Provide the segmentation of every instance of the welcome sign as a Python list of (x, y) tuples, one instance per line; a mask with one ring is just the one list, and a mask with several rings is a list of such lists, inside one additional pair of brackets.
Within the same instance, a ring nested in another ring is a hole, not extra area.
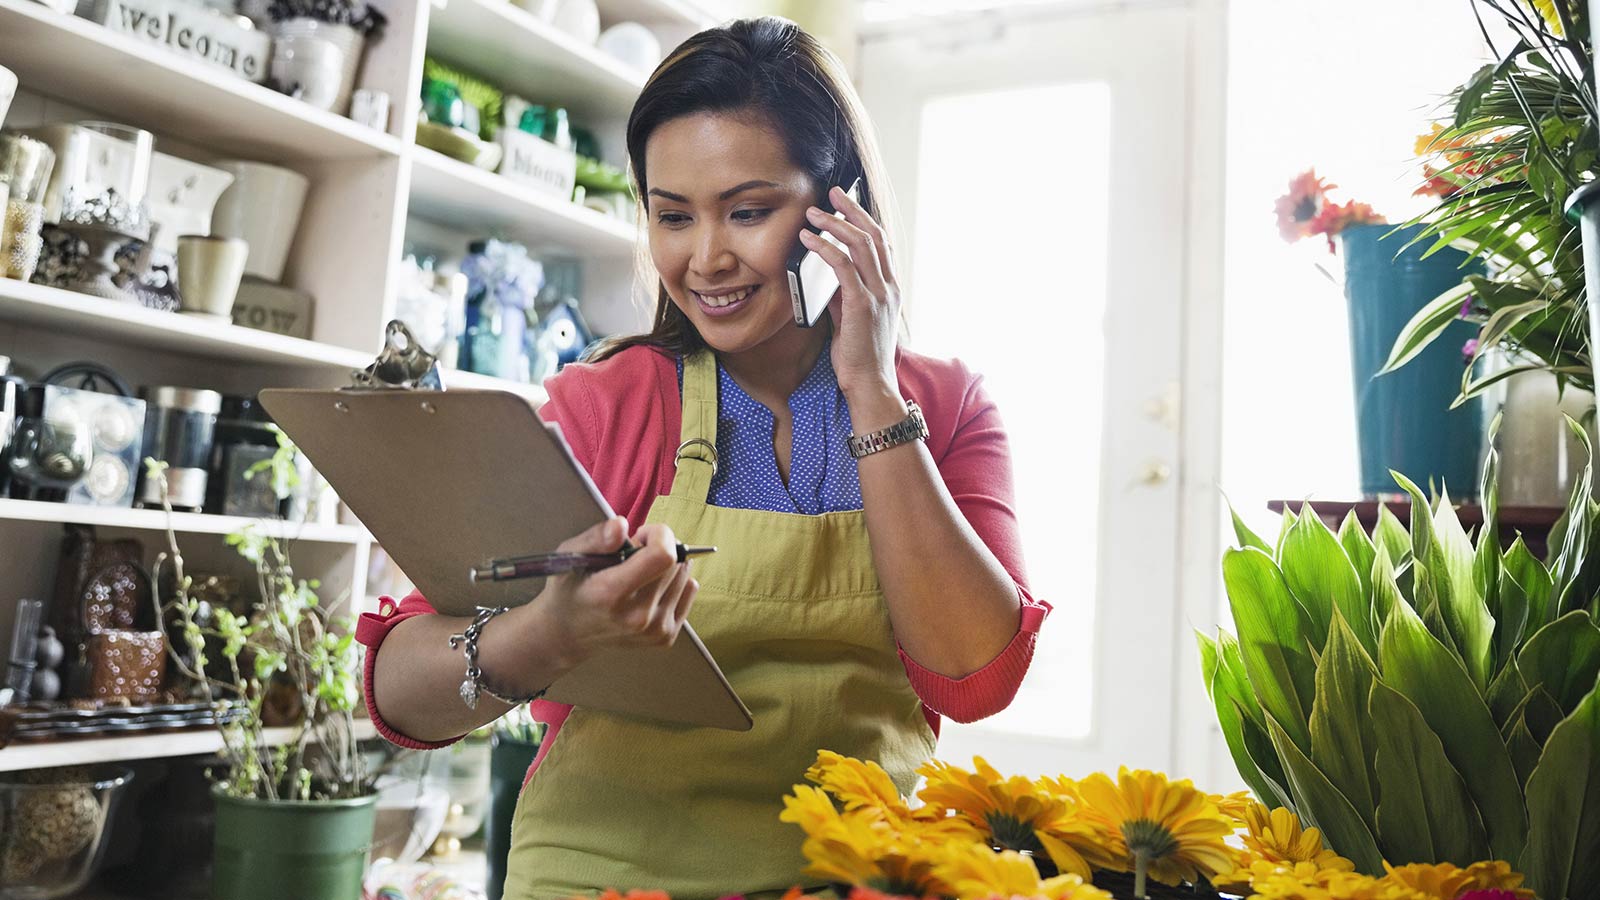
[(165, 46), (174, 51), (229, 70), (251, 81), (259, 83), (266, 80), (269, 68), (271, 40), (265, 33), (242, 25), (209, 9), (169, 0), (96, 0), (94, 19), (112, 30)]

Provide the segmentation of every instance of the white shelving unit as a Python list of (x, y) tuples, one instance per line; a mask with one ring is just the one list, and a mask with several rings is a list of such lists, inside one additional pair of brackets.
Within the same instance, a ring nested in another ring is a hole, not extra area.
[[(69, 765), (78, 765), (216, 753), (223, 745), (220, 735), (213, 729), (200, 729), (144, 735), (89, 737), (56, 743), (23, 743), (0, 749), (0, 772)], [(291, 727), (266, 729), (267, 744), (278, 746), (291, 742), (294, 732)], [(376, 736), (376, 730), (369, 719), (356, 719), (355, 736), (362, 740)]]
[[(591, 323), (603, 333), (641, 329), (649, 318), (634, 302), (637, 226), (545, 195), (413, 144), (424, 57), (431, 55), (533, 101), (563, 106), (599, 139), (606, 162), (624, 166), (623, 126), (645, 78), (504, 0), (374, 0), (390, 20), (384, 37), (369, 44), (357, 86), (386, 91), (393, 103), (387, 130), (374, 130), (151, 44), (27, 0), (0, 0), (0, 65), (17, 72), (22, 88), (4, 124), (8, 129), (91, 118), (123, 122), (155, 132), (158, 150), (193, 160), (250, 159), (296, 168), (313, 182), (283, 281), (316, 297), (311, 340), (292, 338), (14, 281), (0, 280), (0, 352), (29, 375), (78, 358), (106, 362), (135, 384), (183, 384), (242, 394), (274, 386), (337, 386), (370, 362), (396, 306), (397, 265), (409, 244), (460, 250), (474, 237), (497, 236), (522, 241), (536, 257), (575, 260), (582, 268), (580, 300)], [(0, 499), (0, 641), (9, 637), (16, 598), (51, 596), (63, 524), (91, 525), (107, 537), (137, 536), (152, 558), (165, 547), (168, 519), (161, 511), (101, 508)], [(321, 579), (323, 599), (357, 612), (375, 602), (366, 584), (373, 539), (359, 524), (309, 525), (263, 522), (256, 525), (292, 542), (298, 575)], [(0, 771), (91, 762), (209, 753), (219, 746), (213, 733), (204, 731), (28, 744), (0, 749)], [(599, 0), (603, 26), (634, 20), (650, 26), (667, 49), (714, 20), (686, 0)], [(201, 514), (175, 514), (170, 521), (192, 571), (245, 571), (220, 537), (252, 523), (247, 519)], [(536, 405), (547, 399), (542, 387), (452, 371), (445, 379), (451, 389), (502, 389), (517, 392)]]

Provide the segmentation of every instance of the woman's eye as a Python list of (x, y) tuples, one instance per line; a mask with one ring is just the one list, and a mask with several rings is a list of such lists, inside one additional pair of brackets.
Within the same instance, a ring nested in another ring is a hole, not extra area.
[(733, 212), (733, 217), (738, 221), (745, 223), (750, 223), (759, 221), (771, 212), (767, 209), (746, 209)]
[(675, 225), (687, 220), (687, 217), (678, 214), (668, 213), (663, 213), (658, 218), (658, 222), (664, 225)]

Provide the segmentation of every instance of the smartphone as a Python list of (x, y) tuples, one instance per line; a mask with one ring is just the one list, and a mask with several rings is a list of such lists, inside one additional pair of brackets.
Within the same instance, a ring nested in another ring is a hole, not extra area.
[[(797, 241), (786, 265), (793, 305), (794, 321), (797, 326), (805, 328), (813, 327), (823, 316), (840, 285), (837, 275), (827, 261), (819, 254), (809, 249)], [(832, 235), (807, 223), (806, 228), (847, 253), (848, 249)], [(854, 181), (846, 192), (851, 199), (859, 201), (860, 178)], [(845, 217), (824, 200), (824, 208), (841, 220)]]

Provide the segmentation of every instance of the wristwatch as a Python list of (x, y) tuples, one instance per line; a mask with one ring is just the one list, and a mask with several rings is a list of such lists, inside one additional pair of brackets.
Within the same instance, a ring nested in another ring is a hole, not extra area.
[(906, 405), (910, 413), (905, 419), (882, 429), (863, 435), (850, 435), (847, 441), (848, 447), (853, 457), (858, 459), (913, 440), (926, 440), (930, 434), (919, 406), (914, 400), (907, 400)]

